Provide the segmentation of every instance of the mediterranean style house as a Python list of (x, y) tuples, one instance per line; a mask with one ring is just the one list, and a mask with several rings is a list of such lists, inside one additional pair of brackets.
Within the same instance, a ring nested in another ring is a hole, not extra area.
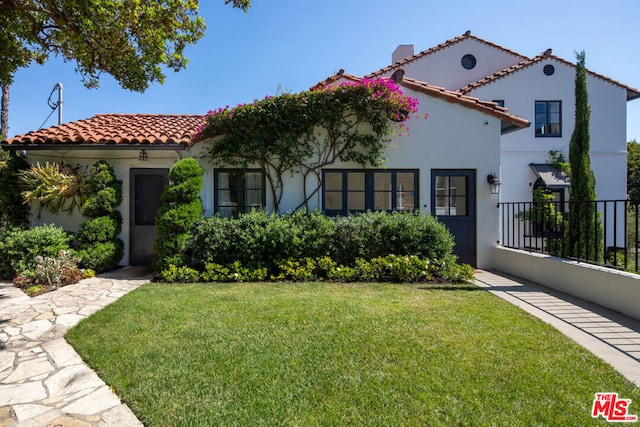
[[(561, 190), (567, 183), (549, 182), (549, 150), (566, 152), (573, 127), (573, 99), (574, 65), (547, 52), (531, 59), (468, 33), (416, 54), (411, 46), (402, 45), (393, 53), (391, 65), (363, 77), (370, 78), (392, 78), (406, 94), (420, 101), (417, 117), (429, 114), (429, 120), (411, 118), (409, 125), (411, 133), (393, 140), (384, 154), (386, 167), (378, 169), (363, 169), (352, 164), (336, 163), (322, 171), (319, 191), (309, 200), (309, 207), (334, 215), (370, 210), (393, 210), (416, 211), (437, 216), (454, 234), (459, 260), (481, 268), (494, 266), (493, 249), (499, 239), (500, 219), (496, 204), (501, 201), (529, 201), (534, 184)], [(101, 158), (108, 161), (124, 184), (124, 201), (120, 208), (125, 221), (121, 237), (127, 243), (122, 264), (148, 263), (153, 255), (154, 228), (153, 221), (169, 168), (180, 158), (191, 157), (198, 159), (205, 170), (205, 185), (201, 195), (206, 215), (231, 215), (257, 207), (274, 210), (274, 203), (266, 189), (264, 172), (258, 168), (238, 169), (213, 167), (204, 158), (208, 141), (193, 142), (202, 120), (202, 116), (180, 115), (108, 114), (27, 133), (1, 142), (4, 149), (26, 152), (29, 162), (61, 161), (88, 166)], [(588, 83), (591, 106), (592, 160), (600, 198), (624, 198), (626, 194), (626, 101), (640, 97), (640, 92), (590, 71)], [(296, 208), (305, 197), (301, 175), (289, 176), (279, 208), (283, 212)], [(54, 216), (43, 212), (33, 223), (55, 223), (74, 231), (82, 221), (79, 215)], [(317, 85), (333, 85), (346, 81), (357, 82), (362, 78), (341, 71)]]
[[(367, 76), (371, 78), (391, 75), (396, 69), (403, 69), (406, 76), (470, 96), (493, 101), (506, 108), (513, 114), (528, 119), (532, 124), (531, 129), (501, 136), (501, 199), (505, 201), (521, 201), (530, 200), (531, 189), (538, 179), (548, 177), (535, 166), (550, 163), (550, 150), (568, 154), (569, 143), (574, 127), (574, 92), (575, 64), (553, 55), (551, 48), (532, 58), (520, 54), (480, 38), (467, 31), (462, 35), (415, 54), (412, 45), (400, 45), (392, 55), (392, 64)], [(591, 112), (590, 130), (591, 136), (591, 160), (597, 184), (596, 192), (601, 200), (626, 199), (626, 102), (640, 98), (640, 91), (588, 70), (587, 82)], [(540, 182), (541, 185), (551, 184), (560, 201), (565, 195), (560, 187), (570, 184)]]

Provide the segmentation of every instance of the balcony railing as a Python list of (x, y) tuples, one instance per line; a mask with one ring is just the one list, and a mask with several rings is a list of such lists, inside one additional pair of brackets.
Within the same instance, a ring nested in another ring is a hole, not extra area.
[(505, 247), (515, 248), (532, 252), (548, 254), (564, 258), (630, 271), (639, 272), (639, 201), (621, 200), (600, 200), (598, 201), (567, 201), (563, 202), (549, 201), (499, 203), (500, 215), (500, 244)]

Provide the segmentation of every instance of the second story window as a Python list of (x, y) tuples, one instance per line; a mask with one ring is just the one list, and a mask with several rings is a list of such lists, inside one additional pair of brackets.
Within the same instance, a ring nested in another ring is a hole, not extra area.
[(562, 118), (561, 109), (561, 101), (535, 101), (535, 137), (562, 137), (561, 128), (562, 128), (561, 123)]

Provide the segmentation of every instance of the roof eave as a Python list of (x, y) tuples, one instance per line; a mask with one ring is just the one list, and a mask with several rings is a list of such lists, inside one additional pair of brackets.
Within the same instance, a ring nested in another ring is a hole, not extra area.
[(89, 144), (80, 143), (68, 144), (57, 143), (23, 144), (8, 144), (1, 144), (2, 149), (9, 151), (28, 151), (61, 150), (139, 150), (143, 149), (148, 150), (186, 150), (191, 144), (182, 143), (178, 144), (95, 144), (97, 143)]
[(501, 135), (505, 135), (516, 131), (530, 127), (531, 123), (529, 122), (525, 125), (513, 123), (513, 122), (505, 120), (501, 120)]
[(632, 101), (636, 99), (640, 98), (640, 91), (634, 89), (628, 88), (627, 91), (627, 101)]

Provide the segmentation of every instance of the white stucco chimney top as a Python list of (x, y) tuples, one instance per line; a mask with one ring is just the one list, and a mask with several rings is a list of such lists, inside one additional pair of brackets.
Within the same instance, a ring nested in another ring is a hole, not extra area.
[(414, 47), (411, 43), (411, 45), (400, 45), (396, 48), (392, 54), (392, 63), (395, 63), (401, 61), (401, 60), (414, 55)]

